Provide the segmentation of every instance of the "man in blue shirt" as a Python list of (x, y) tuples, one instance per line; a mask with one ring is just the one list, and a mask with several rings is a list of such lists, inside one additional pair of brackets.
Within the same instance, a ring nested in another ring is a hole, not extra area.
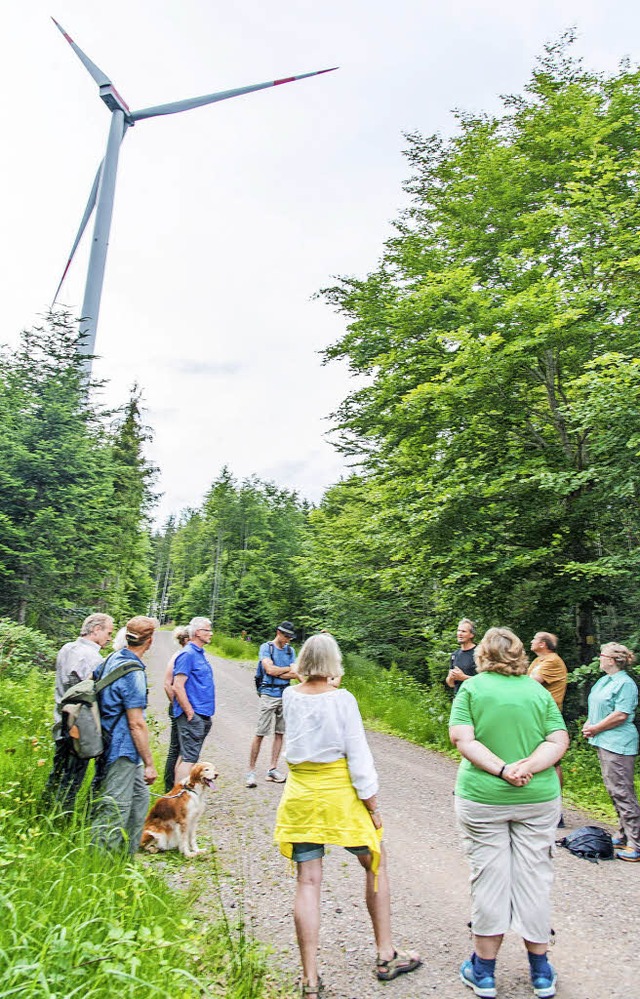
[(149, 805), (149, 785), (153, 784), (157, 777), (151, 752), (145, 714), (147, 702), (147, 684), (145, 668), (142, 658), (151, 646), (158, 622), (153, 618), (138, 616), (128, 621), (126, 627), (126, 646), (120, 651), (114, 653), (93, 673), (96, 680), (124, 664), (131, 665), (133, 669), (102, 690), (98, 695), (101, 720), (106, 747), (102, 763), (105, 768), (100, 797), (97, 802), (92, 823), (92, 837), (94, 844), (109, 849), (127, 849), (131, 855), (137, 850)]
[(178, 655), (173, 672), (173, 688), (175, 695), (173, 706), (180, 746), (180, 756), (176, 765), (175, 774), (176, 783), (188, 777), (192, 767), (199, 759), (202, 746), (212, 726), (212, 718), (215, 712), (215, 687), (212, 669), (205, 655), (204, 647), (212, 638), (212, 625), (208, 618), (194, 617), (188, 625), (190, 640), (183, 652)]
[(257, 787), (255, 769), (263, 738), (274, 729), (270, 767), (265, 778), (268, 782), (282, 783), (287, 779), (277, 768), (285, 727), (282, 706), (282, 692), (298, 675), (294, 667), (296, 656), (294, 649), (290, 644), (290, 639), (295, 637), (293, 626), (290, 621), (284, 621), (277, 627), (274, 641), (261, 644), (259, 656), (265, 674), (260, 689), (260, 710), (256, 734), (251, 745), (249, 764), (249, 771), (246, 778), (246, 788)]

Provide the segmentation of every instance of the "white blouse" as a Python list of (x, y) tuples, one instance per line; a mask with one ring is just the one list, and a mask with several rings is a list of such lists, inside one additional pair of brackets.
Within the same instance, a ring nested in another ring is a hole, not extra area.
[(378, 779), (356, 699), (348, 690), (337, 689), (318, 694), (303, 694), (297, 686), (284, 689), (282, 700), (286, 731), (285, 759), (292, 764), (307, 762), (329, 763), (341, 758), (346, 758), (351, 781), (360, 799), (367, 799), (378, 792)]

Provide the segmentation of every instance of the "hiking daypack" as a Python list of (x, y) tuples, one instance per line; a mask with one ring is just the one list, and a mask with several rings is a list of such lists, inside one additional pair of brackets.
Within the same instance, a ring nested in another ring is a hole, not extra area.
[(571, 832), (557, 844), (565, 847), (573, 854), (588, 860), (593, 863), (597, 863), (599, 859), (613, 859), (614, 855), (612, 837), (607, 831), (595, 826), (585, 826)]
[(65, 694), (61, 701), (61, 709), (66, 716), (66, 727), (73, 744), (73, 751), (80, 759), (92, 759), (101, 755), (105, 748), (105, 740), (102, 729), (97, 695), (105, 688), (130, 672), (143, 669), (142, 665), (137, 665), (130, 662), (124, 662), (105, 677), (103, 676), (108, 657), (101, 669), (100, 679), (96, 680), (90, 677), (72, 686)]
[[(261, 689), (262, 685), (274, 687), (279, 687), (278, 678), (270, 676), (266, 673), (262, 665), (262, 659), (259, 659), (255, 673), (254, 680), (257, 694), (261, 695)], [(286, 647), (289, 658), (289, 666), (293, 662), (295, 654), (289, 643)], [(274, 649), (274, 643), (269, 642), (269, 656), (273, 661)], [(279, 681), (286, 685), (290, 681)]]

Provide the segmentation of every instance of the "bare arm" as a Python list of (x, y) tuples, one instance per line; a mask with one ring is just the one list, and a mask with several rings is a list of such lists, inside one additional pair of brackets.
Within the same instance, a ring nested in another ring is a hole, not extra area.
[(163, 687), (166, 695), (169, 701), (173, 702), (175, 695), (173, 684), (173, 670), (175, 663), (176, 656), (174, 655), (170, 660), (166, 668), (163, 680)]
[(271, 658), (266, 657), (262, 661), (262, 665), (265, 672), (270, 676), (276, 677), (287, 680), (288, 679), (298, 679), (298, 675), (294, 664), (286, 667), (279, 667), (274, 664)]
[(367, 799), (362, 799), (370, 814), (374, 827), (377, 829), (381, 828), (382, 824), (377, 799), (377, 795), (373, 795)]
[(513, 775), (522, 775), (526, 773), (532, 775), (548, 769), (558, 763), (566, 751), (569, 745), (569, 736), (565, 730), (561, 729), (549, 734), (543, 742), (531, 753), (529, 757), (511, 764), (510, 770)]
[(470, 725), (456, 725), (450, 727), (449, 732), (451, 741), (463, 757), (480, 769), (502, 779), (515, 786), (522, 786), (530, 780), (530, 775), (520, 774), (516, 775), (511, 773), (511, 766), (497, 756), (475, 737), (474, 727)]
[(627, 719), (628, 714), (621, 711), (614, 711), (597, 723), (593, 724), (587, 721), (582, 728), (582, 733), (585, 738), (590, 738), (602, 732), (619, 726)]
[(149, 738), (147, 725), (141, 708), (132, 708), (126, 710), (127, 721), (132, 739), (136, 748), (142, 759), (144, 766), (144, 779), (146, 784), (153, 784), (157, 777), (157, 773), (155, 769), (149, 743)]
[(175, 697), (189, 722), (193, 717), (194, 711), (186, 693), (185, 686), (187, 675), (179, 673), (175, 677), (173, 683), (173, 689)]

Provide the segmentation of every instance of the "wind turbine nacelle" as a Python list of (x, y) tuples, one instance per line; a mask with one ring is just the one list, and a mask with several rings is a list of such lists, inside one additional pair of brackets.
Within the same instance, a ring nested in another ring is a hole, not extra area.
[(99, 86), (99, 95), (111, 112), (121, 110), (128, 119), (131, 111), (128, 106), (112, 84)]

